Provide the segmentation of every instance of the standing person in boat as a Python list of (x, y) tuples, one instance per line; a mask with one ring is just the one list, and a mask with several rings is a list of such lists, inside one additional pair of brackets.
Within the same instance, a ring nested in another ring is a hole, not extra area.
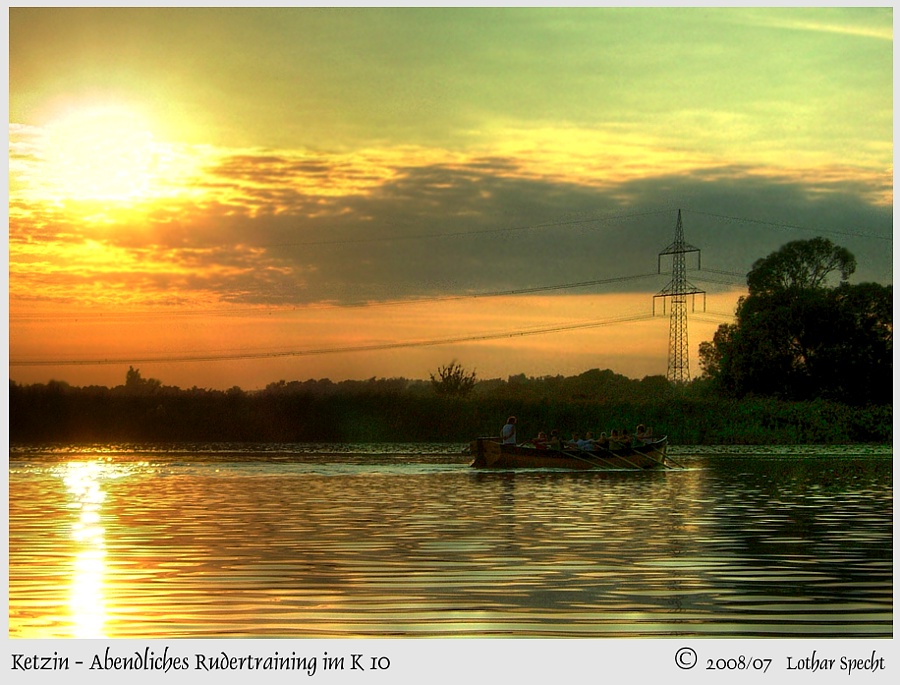
[(501, 430), (501, 440), (502, 444), (511, 444), (515, 445), (517, 441), (516, 438), (516, 416), (510, 416)]

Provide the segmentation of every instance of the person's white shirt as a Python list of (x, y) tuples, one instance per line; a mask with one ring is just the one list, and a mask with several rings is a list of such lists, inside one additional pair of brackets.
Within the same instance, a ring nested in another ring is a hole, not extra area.
[(501, 428), (501, 440), (503, 444), (516, 444), (516, 428), (515, 423), (508, 422)]

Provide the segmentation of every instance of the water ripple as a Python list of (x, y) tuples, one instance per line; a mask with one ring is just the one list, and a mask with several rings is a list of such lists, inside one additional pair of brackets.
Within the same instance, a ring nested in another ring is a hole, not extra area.
[(467, 469), (465, 455), (448, 446), (349, 446), (343, 450), (280, 445), (229, 451), (220, 447), (104, 446), (22, 450), (10, 454), (10, 637), (18, 637), (432, 637), (624, 637), (643, 636), (812, 637), (892, 636), (892, 463), (884, 454), (853, 455), (820, 449), (801, 457), (776, 449), (682, 454), (688, 470), (655, 473), (481, 472)]

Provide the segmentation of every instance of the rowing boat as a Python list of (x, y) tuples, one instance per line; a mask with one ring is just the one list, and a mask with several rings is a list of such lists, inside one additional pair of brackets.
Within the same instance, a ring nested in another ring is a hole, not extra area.
[(584, 470), (591, 469), (639, 470), (673, 468), (673, 463), (667, 457), (667, 436), (630, 446), (619, 445), (606, 448), (598, 446), (593, 450), (539, 448), (528, 444), (502, 444), (497, 438), (476, 438), (469, 446), (474, 457), (469, 466), (476, 468), (551, 468)]

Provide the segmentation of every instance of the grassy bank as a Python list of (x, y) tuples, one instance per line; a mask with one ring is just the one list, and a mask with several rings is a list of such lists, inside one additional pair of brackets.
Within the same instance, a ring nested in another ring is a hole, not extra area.
[(646, 400), (525, 398), (493, 397), (448, 398), (400, 391), (325, 395), (317, 394), (163, 389), (152, 393), (134, 395), (106, 389), (46, 385), (10, 387), (10, 442), (15, 443), (139, 441), (346, 442), (464, 442), (480, 435), (496, 435), (509, 414), (517, 415), (520, 440), (532, 437), (540, 430), (558, 429), (563, 433), (633, 428), (640, 422), (653, 427), (657, 435), (667, 434), (673, 444), (839, 444), (859, 442), (884, 443), (892, 441), (892, 406), (850, 407), (829, 401), (787, 402), (765, 399), (730, 400), (684, 395)]

